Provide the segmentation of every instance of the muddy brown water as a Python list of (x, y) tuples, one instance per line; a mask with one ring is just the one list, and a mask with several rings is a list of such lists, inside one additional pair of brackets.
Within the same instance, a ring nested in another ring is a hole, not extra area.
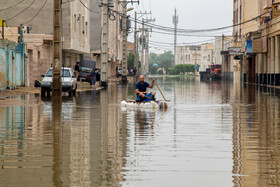
[[(203, 82), (189, 78), (167, 78), (157, 77), (157, 81), (167, 99), (171, 99), (168, 110), (124, 109), (120, 108), (120, 101), (127, 99), (133, 99), (133, 84), (123, 85), (110, 85), (107, 90), (79, 92), (76, 98), (68, 97), (63, 97), (61, 102), (54, 103), (48, 98), (41, 99), (39, 95), (12, 96), (8, 99), (21, 100), (18, 105), (0, 105), (0, 186), (150, 186), (248, 186), (280, 186), (279, 174), (280, 152), (280, 109), (279, 101), (280, 95), (277, 90), (266, 88), (259, 88), (223, 82)], [(158, 100), (162, 97), (158, 93)]]

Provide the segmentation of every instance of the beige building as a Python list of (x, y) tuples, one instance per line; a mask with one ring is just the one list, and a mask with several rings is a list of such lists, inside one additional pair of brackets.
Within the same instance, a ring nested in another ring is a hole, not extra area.
[[(79, 59), (79, 55), (90, 53), (90, 11), (83, 6), (79, 1), (71, 1), (62, 4), (62, 39), (63, 45), (63, 64), (68, 67), (73, 67)], [(44, 5), (44, 1), (36, 1), (30, 6), (29, 6), (32, 2), (32, 0), (26, 0), (19, 4), (14, 8), (8, 9), (0, 12), (0, 17), (7, 21), (8, 26), (12, 27), (13, 26), (17, 27), (22, 24), (26, 33), (38, 34), (53, 35), (53, 1), (49, 1)], [(16, 0), (9, 0), (3, 8), (9, 7), (19, 2)], [(90, 0), (82, 0), (86, 6), (90, 6)], [(28, 7), (23, 13), (18, 15), (19, 16), (14, 17), (15, 13), (18, 13), (27, 7)], [(39, 13), (36, 17), (34, 17), (38, 11)], [(40, 12), (39, 11), (42, 8)]]
[[(115, 70), (118, 65), (120, 67), (122, 57), (121, 48), (121, 34), (119, 26), (120, 20), (120, 16), (116, 14), (114, 14), (115, 18), (115, 20), (113, 20), (109, 19), (109, 25), (108, 46), (108, 58), (109, 60), (107, 72), (109, 78), (114, 76), (116, 75)], [(97, 68), (100, 68), (101, 60), (101, 39), (102, 31), (101, 27), (102, 17), (102, 7), (99, 6), (99, 0), (92, 0), (90, 4), (91, 10), (94, 10), (93, 11), (90, 15), (91, 24), (90, 29), (90, 57), (97, 62)], [(119, 1), (115, 0), (113, 2), (114, 7), (110, 7), (113, 9), (119, 12), (123, 11), (122, 10), (122, 6), (117, 2)]]
[(201, 46), (199, 45), (188, 45), (184, 46), (177, 46), (176, 49), (176, 60), (175, 65), (182, 64), (194, 64), (192, 65), (198, 64), (200, 65), (202, 61), (201, 48)]
[[(25, 46), (25, 58), (24, 69), (25, 81), (24, 79), (25, 86), (29, 87), (33, 87), (35, 82), (35, 80), (41, 81), (41, 75), (44, 75), (51, 66), (52, 61), (53, 57), (53, 35), (41, 34), (35, 34), (25, 33), (27, 34), (23, 34), (23, 42)], [(5, 30), (5, 39), (7, 39), (11, 41), (18, 42), (19, 38), (18, 33), (20, 32), (18, 27), (6, 27)]]
[(213, 63), (214, 51), (214, 43), (205, 43), (207, 44), (202, 44), (201, 47), (201, 62), (200, 66), (199, 71), (206, 71), (206, 68), (210, 68), (208, 67)]
[(243, 6), (242, 13), (243, 17), (242, 22), (258, 17), (259, 18), (242, 25), (242, 52), (244, 53), (241, 65), (242, 77), (244, 82), (263, 85), (274, 85), (279, 86), (280, 84), (280, 39), (279, 35), (280, 33), (279, 24), (280, 26), (280, 13), (279, 8), (280, 0), (254, 0), (256, 1), (243, 0)]

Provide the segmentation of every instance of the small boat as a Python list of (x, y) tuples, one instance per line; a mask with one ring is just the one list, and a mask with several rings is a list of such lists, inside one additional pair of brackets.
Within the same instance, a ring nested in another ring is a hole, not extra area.
[(121, 107), (132, 108), (155, 108), (166, 109), (168, 106), (166, 101), (140, 101), (132, 100), (128, 100), (126, 101), (122, 101), (121, 103)]

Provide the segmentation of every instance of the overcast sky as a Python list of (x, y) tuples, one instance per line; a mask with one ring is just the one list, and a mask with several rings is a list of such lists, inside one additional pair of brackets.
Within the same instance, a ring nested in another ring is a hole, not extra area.
[[(178, 28), (189, 29), (205, 29), (214, 28), (232, 25), (233, 15), (233, 0), (171, 0), (140, 0), (140, 5), (135, 4), (133, 5), (134, 9), (138, 12), (142, 11), (152, 12), (152, 18), (155, 18), (156, 20), (155, 24), (164, 26), (173, 27), (172, 17), (176, 7), (179, 18)], [(151, 43), (151, 51), (158, 53), (161, 53), (169, 49), (173, 51), (173, 46), (166, 44), (161, 44), (160, 43), (158, 47), (155, 42), (159, 42), (174, 43), (174, 36), (165, 35), (156, 33), (152, 33)], [(183, 45), (183, 43), (188, 43), (211, 40), (214, 37), (203, 37), (200, 35), (208, 35), (213, 36), (225, 34), (226, 35), (232, 35), (232, 28), (226, 30), (213, 32), (209, 33), (205, 33), (191, 34), (192, 35), (198, 35), (202, 37), (190, 36), (179, 36), (177, 41), (178, 45)], [(133, 41), (133, 34), (129, 34), (129, 41)], [(129, 13), (134, 17), (134, 12), (132, 11)], [(151, 18), (151, 16), (149, 15), (143, 18)], [(134, 23), (132, 23), (132, 24), (134, 28)], [(158, 50), (160, 48), (163, 50)], [(154, 47), (159, 48), (155, 49)]]

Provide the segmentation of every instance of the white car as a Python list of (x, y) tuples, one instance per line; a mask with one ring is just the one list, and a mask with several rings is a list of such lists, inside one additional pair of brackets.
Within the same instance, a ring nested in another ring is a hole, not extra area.
[[(70, 97), (73, 94), (74, 97), (76, 94), (77, 87), (77, 83), (76, 78), (72, 69), (70, 68), (64, 68), (66, 67), (62, 68), (61, 76), (62, 82), (62, 91), (64, 92), (68, 92)], [(48, 96), (52, 90), (52, 78), (53, 70), (51, 67), (44, 76), (43, 74), (42, 77), (44, 77), (41, 83), (41, 96), (45, 96), (45, 93), (47, 92)]]

